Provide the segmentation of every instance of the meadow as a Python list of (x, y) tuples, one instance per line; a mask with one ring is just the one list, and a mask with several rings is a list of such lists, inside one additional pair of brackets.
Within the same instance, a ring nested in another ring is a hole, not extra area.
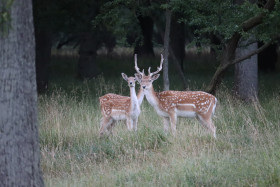
[[(138, 132), (129, 132), (123, 122), (117, 123), (112, 136), (99, 138), (99, 125), (101, 117), (98, 97), (110, 92), (125, 95), (130, 94), (126, 82), (122, 80), (120, 73), (124, 72), (128, 75), (134, 74), (133, 63), (133, 58), (108, 58), (102, 57), (98, 59), (99, 67), (106, 70), (96, 79), (85, 81), (75, 79), (76, 58), (63, 58), (52, 59), (52, 70), (49, 93), (39, 95), (39, 125), (41, 156), (41, 166), (46, 186), (280, 186), (280, 94), (280, 72), (261, 73), (259, 77), (259, 100), (251, 103), (245, 103), (237, 99), (231, 94), (232, 78), (232, 71), (229, 71), (223, 84), (217, 93), (218, 104), (214, 118), (214, 122), (217, 128), (217, 139), (213, 138), (195, 119), (179, 119), (177, 126), (177, 137), (164, 133), (162, 120), (145, 99), (141, 107), (142, 112), (139, 118)], [(198, 90), (208, 83), (215, 69), (215, 63), (205, 62), (209, 58), (205, 58), (203, 63), (193, 62), (186, 65), (186, 76), (191, 90)], [(171, 68), (170, 79), (172, 89), (180, 89), (179, 79)], [(159, 62), (159, 58), (155, 61), (145, 59), (137, 65), (144, 67), (148, 64), (155, 68)], [(162, 78), (155, 83), (155, 90), (161, 90)]]

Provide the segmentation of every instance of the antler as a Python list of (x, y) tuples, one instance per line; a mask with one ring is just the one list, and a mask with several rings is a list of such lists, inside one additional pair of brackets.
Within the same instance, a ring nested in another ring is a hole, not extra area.
[(136, 72), (142, 75), (143, 77), (144, 73), (144, 69), (143, 72), (140, 72), (140, 69), (138, 68), (137, 61), (137, 54), (135, 54), (135, 68)]
[(162, 70), (162, 66), (164, 59), (162, 53), (161, 56), (161, 60), (160, 65), (161, 66), (157, 67), (157, 71), (151, 73), (150, 70), (150, 66), (148, 70), (150, 76), (151, 76), (158, 73), (158, 72)]

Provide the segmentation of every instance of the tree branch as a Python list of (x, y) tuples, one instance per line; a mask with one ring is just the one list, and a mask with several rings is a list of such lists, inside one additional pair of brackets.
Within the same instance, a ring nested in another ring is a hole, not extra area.
[(169, 90), (169, 82), (168, 67), (168, 63), (169, 49), (170, 33), (171, 15), (171, 11), (168, 9), (166, 9), (166, 22), (164, 38), (164, 50), (165, 48), (164, 55), (163, 73), (164, 86), (164, 90)]
[(251, 52), (251, 53), (248, 54), (244, 56), (234, 60), (230, 63), (231, 65), (236, 64), (251, 57), (252, 56), (261, 52), (274, 42), (276, 39), (280, 37), (280, 35), (278, 35), (272, 39), (268, 42), (256, 50)]
[[(235, 64), (242, 61), (243, 60), (248, 58), (253, 55), (258, 53), (265, 49), (269, 44), (266, 45), (261, 47), (260, 49), (256, 50), (254, 54), (249, 54), (244, 57), (234, 60), (234, 56), (237, 45), (241, 37), (241, 33), (239, 32), (235, 32), (227, 43), (227, 44), (224, 50), (223, 48), (223, 53), (221, 57), (221, 63), (219, 67), (216, 71), (213, 77), (206, 90), (207, 92), (212, 93), (214, 94), (221, 81), (223, 73), (230, 65)], [(263, 22), (263, 18), (268, 14), (266, 12), (262, 12), (262, 13), (245, 21), (241, 24), (241, 27), (244, 32), (246, 32), (255, 27)], [(264, 6), (264, 10), (265, 9), (269, 11), (273, 10), (273, 9), (275, 5), (275, 0), (268, 0)], [(270, 44), (274, 41), (272, 40), (273, 41), (269, 42)]]
[(71, 36), (62, 41), (59, 42), (56, 48), (58, 49), (62, 48), (65, 44), (66, 45), (71, 42), (77, 39), (77, 35), (72, 35), (74, 36)]
[[(264, 12), (260, 14), (243, 22), (242, 25), (242, 30), (246, 32), (251, 29), (260, 24), (261, 22), (262, 24), (262, 19), (265, 17), (266, 13)], [(268, 0), (266, 4), (264, 5), (264, 9), (266, 9), (270, 11), (274, 8), (275, 2), (275, 0)]]

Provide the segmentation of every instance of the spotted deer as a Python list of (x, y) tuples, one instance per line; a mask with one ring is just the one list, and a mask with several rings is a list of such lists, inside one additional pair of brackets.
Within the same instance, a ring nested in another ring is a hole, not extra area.
[(107, 129), (111, 132), (112, 128), (114, 125), (116, 121), (122, 120), (126, 120), (126, 124), (129, 131), (133, 130), (133, 127), (136, 132), (137, 128), (138, 117), (140, 114), (140, 106), (143, 100), (144, 96), (143, 90), (141, 87), (140, 89), (137, 95), (136, 96), (135, 88), (135, 84), (136, 78), (134, 77), (127, 77), (127, 75), (123, 73), (122, 72), (122, 76), (128, 83), (128, 85), (130, 89), (130, 97), (124, 96), (119, 95), (110, 93), (103, 96), (99, 98), (100, 102), (100, 106), (102, 115), (100, 133), (101, 137)]
[(169, 122), (170, 122), (173, 135), (177, 134), (176, 133), (176, 123), (178, 117), (196, 117), (200, 123), (207, 127), (214, 137), (216, 138), (216, 128), (212, 121), (212, 115), (214, 114), (217, 100), (214, 96), (205, 92), (199, 91), (171, 91), (155, 92), (153, 86), (153, 81), (157, 80), (160, 75), (158, 74), (161, 70), (164, 59), (161, 54), (161, 60), (160, 65), (155, 72), (150, 72), (150, 67), (148, 70), (148, 75), (146, 76), (144, 72), (140, 72), (137, 64), (137, 60), (135, 56), (135, 69), (137, 72), (136, 76), (140, 84), (144, 91), (144, 94), (147, 100), (154, 108), (158, 115), (162, 116), (164, 120), (164, 130), (167, 132), (169, 129)]

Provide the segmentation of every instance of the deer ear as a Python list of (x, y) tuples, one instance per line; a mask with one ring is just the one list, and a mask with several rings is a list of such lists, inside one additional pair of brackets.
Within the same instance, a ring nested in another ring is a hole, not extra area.
[(142, 79), (142, 75), (138, 73), (135, 73), (135, 77), (138, 82)]
[(128, 81), (128, 78), (126, 74), (125, 73), (121, 73), (122, 76), (124, 80)]
[(154, 76), (153, 74), (151, 78), (153, 81), (158, 79), (160, 75), (161, 74), (155, 74)]

